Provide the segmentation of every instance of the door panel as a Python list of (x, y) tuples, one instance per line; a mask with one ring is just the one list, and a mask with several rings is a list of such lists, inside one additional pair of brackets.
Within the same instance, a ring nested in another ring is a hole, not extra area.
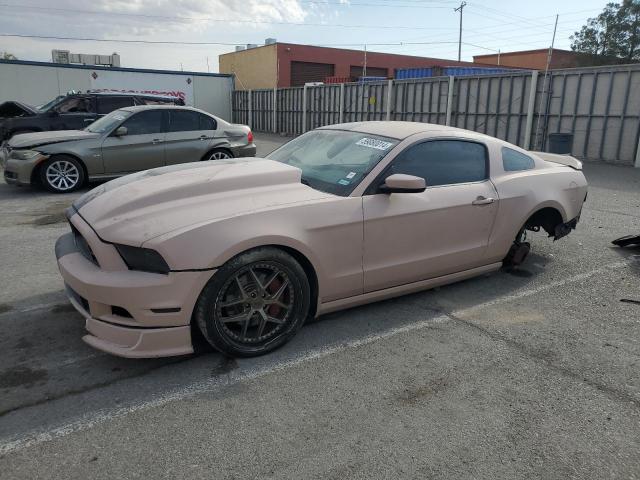
[(198, 112), (189, 110), (171, 110), (169, 114), (169, 126), (165, 141), (166, 160), (167, 164), (174, 164), (200, 161), (208, 151), (210, 143), (214, 137), (215, 131), (215, 121), (210, 117), (203, 115)]
[(485, 182), (434, 187), (420, 193), (375, 194), (364, 197), (364, 251), (363, 260), (365, 292), (369, 292), (474, 268), (485, 264), (485, 255), (489, 237), (497, 210), (498, 202), (473, 205), (479, 197), (497, 200), (497, 195), (490, 181)]
[(129, 134), (119, 137), (111, 135), (104, 140), (102, 147), (102, 154), (105, 173), (117, 174), (137, 171), (164, 166), (165, 162), (165, 134), (163, 130), (163, 111), (159, 109), (140, 112), (129, 117), (122, 125), (127, 128)]

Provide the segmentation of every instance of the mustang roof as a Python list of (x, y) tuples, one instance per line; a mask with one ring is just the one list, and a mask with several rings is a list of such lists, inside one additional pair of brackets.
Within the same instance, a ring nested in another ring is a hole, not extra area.
[(365, 122), (356, 122), (339, 124), (322, 127), (324, 129), (347, 130), (383, 136), (399, 139), (404, 139), (412, 135), (419, 133), (434, 132), (466, 134), (466, 136), (473, 135), (484, 136), (484, 135), (459, 128), (427, 123), (399, 121), (369, 121)]

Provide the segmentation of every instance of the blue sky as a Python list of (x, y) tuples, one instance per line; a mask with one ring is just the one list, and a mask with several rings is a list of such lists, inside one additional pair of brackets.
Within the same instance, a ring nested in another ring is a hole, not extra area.
[[(459, 15), (453, 10), (460, 2), (453, 0), (116, 0), (97, 0), (80, 4), (75, 0), (8, 0), (0, 5), (0, 33), (57, 37), (184, 42), (218, 42), (229, 45), (142, 44), (37, 38), (0, 37), (0, 50), (10, 51), (22, 59), (48, 61), (53, 48), (70, 50), (75, 53), (120, 53), (123, 66), (217, 72), (219, 54), (232, 51), (235, 44), (262, 43), (266, 37), (275, 37), (280, 41), (361, 49), (367, 44), (367, 50), (456, 59)], [(555, 14), (560, 14), (555, 47), (570, 48), (569, 36), (581, 27), (589, 17), (596, 16), (607, 3), (601, 0), (529, 1), (468, 0), (464, 11), (462, 60), (470, 60), (477, 54), (548, 47), (551, 41)], [(401, 45), (375, 45), (386, 43), (405, 43)]]

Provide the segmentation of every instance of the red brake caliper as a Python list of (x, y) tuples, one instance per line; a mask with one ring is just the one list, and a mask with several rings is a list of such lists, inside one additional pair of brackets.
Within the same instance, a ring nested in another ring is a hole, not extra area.
[[(273, 280), (269, 286), (269, 294), (272, 295), (277, 292), (282, 284), (281, 280), (277, 279)], [(281, 307), (275, 304), (271, 304), (267, 310), (270, 316), (276, 317), (281, 311)]]

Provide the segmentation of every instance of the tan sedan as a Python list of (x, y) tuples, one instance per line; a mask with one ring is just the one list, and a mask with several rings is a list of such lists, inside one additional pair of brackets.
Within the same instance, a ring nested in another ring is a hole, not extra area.
[(151, 170), (118, 179), (90, 191), (75, 202), (68, 212), (72, 232), (60, 238), (56, 245), (57, 260), (72, 304), (86, 317), (86, 342), (99, 349), (129, 358), (190, 354), (196, 337), (202, 337), (227, 355), (248, 356), (265, 353), (287, 342), (309, 317), (465, 279), (523, 261), (529, 250), (525, 231), (542, 229), (557, 240), (570, 232), (577, 224), (588, 187), (579, 162), (571, 157), (529, 152), (494, 138), (463, 130), (429, 124), (396, 122), (364, 122), (329, 126), (306, 133), (262, 159), (246, 159), (188, 164)]

